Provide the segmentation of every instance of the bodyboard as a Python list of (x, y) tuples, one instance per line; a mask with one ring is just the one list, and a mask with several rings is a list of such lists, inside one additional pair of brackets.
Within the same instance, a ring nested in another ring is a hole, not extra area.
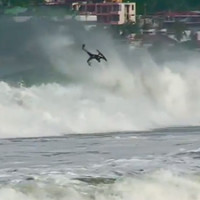
[(107, 59), (98, 49), (97, 51), (102, 58), (103, 59), (106, 61), (107, 61)]

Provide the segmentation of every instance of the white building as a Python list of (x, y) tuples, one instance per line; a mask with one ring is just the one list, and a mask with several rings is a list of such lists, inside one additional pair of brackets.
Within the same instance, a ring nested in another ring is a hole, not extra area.
[(85, 4), (81, 5), (80, 10), (80, 15), (96, 15), (97, 17), (97, 22), (100, 23), (107, 24), (118, 25), (123, 24), (128, 22), (132, 23), (136, 23), (136, 3), (98, 3), (94, 4)]

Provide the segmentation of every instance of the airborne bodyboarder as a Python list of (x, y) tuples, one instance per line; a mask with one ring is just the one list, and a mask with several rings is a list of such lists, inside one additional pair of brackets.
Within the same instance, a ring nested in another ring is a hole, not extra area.
[(106, 61), (107, 61), (107, 60), (103, 54), (98, 50), (97, 49), (98, 54), (94, 54), (89, 52), (89, 51), (85, 49), (85, 43), (84, 45), (83, 43), (82, 48), (89, 56), (89, 57), (87, 61), (88, 65), (91, 66), (90, 60), (91, 62), (92, 59), (96, 59), (99, 63), (101, 60), (102, 59)]

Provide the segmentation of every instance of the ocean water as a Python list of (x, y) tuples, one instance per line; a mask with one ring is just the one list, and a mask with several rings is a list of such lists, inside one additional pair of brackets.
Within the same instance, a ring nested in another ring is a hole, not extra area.
[(133, 133), (124, 133), (77, 135), (74, 134), (62, 137), (28, 138), (0, 139), (0, 158), (1, 162), (0, 169), (1, 173), (0, 180), (0, 196), (2, 200), (38, 200), (40, 199), (49, 200), (80, 199), (80, 200), (97, 199), (120, 199), (124, 200), (135, 199), (143, 200), (150, 199), (158, 199), (165, 200), (172, 199), (196, 200), (200, 199), (200, 182), (199, 175), (200, 155), (199, 142), (200, 144), (199, 127), (187, 127), (183, 128), (175, 128)]
[[(72, 21), (63, 22), (44, 19), (32, 18), (28, 21), (18, 22), (12, 18), (0, 18), (0, 25), (4, 25), (4, 29), (0, 33), (1, 46), (0, 51), (0, 147), (0, 200), (123, 200), (200, 200), (200, 134), (200, 108), (199, 57), (197, 52), (182, 50), (171, 52), (161, 52), (164, 60), (158, 63), (146, 49), (134, 49), (118, 42), (107, 31), (88, 31), (82, 25)], [(85, 63), (88, 57), (80, 50), (83, 42), (90, 51), (95, 52), (97, 48), (107, 56), (108, 62), (92, 62), (92, 68)]]

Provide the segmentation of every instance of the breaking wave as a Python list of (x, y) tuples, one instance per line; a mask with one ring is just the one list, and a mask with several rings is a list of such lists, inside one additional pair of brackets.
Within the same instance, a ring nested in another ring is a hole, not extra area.
[(198, 180), (193, 177), (181, 177), (177, 175), (165, 171), (161, 171), (151, 175), (140, 178), (135, 177), (131, 178), (125, 178), (114, 181), (106, 181), (106, 179), (96, 182), (91, 179), (91, 183), (74, 180), (68, 180), (62, 176), (61, 177), (57, 176), (46, 178), (48, 179), (39, 178), (35, 180), (26, 181), (22, 181), (18, 183), (14, 183), (6, 185), (0, 188), (0, 194), (2, 200), (12, 199), (21, 200), (35, 200), (39, 199), (50, 200), (78, 199), (79, 200), (102, 200), (107, 199), (112, 200), (113, 199), (129, 200), (133, 199), (144, 200), (146, 199), (151, 200), (157, 199), (164, 200), (169, 200), (167, 199), (175, 200), (179, 197), (185, 200), (198, 200), (200, 197), (200, 184)]
[[(0, 91), (0, 137), (26, 137), (58, 135), (73, 133), (88, 133), (122, 131), (130, 131), (145, 130), (173, 126), (186, 126), (199, 125), (200, 115), (198, 109), (200, 105), (200, 84), (199, 80), (200, 72), (198, 55), (192, 52), (186, 52), (175, 60), (166, 59), (165, 63), (157, 64), (145, 49), (131, 49), (127, 46), (116, 42), (106, 31), (94, 30), (88, 31), (81, 25), (70, 20), (63, 22), (33, 18), (25, 22), (17, 23), (12, 19), (0, 19), (0, 24), (6, 24), (5, 29), (1, 32), (2, 44), (1, 48)], [(87, 48), (94, 52), (96, 47), (105, 53), (108, 59), (108, 63), (103, 62), (99, 64), (94, 61), (91, 68), (86, 64), (87, 56), (80, 49), (82, 43), (87, 43)], [(21, 27), (16, 29), (16, 25)]]

